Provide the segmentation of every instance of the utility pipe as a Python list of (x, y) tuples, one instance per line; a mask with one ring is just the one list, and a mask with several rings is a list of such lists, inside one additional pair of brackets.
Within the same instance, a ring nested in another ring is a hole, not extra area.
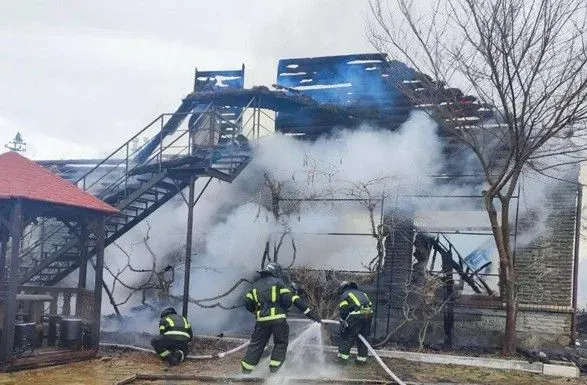
[(575, 224), (574, 254), (573, 259), (573, 277), (572, 306), (573, 310), (571, 320), (571, 346), (575, 347), (577, 338), (577, 311), (578, 283), (579, 254), (580, 250), (581, 227), (582, 207), (583, 185), (579, 185), (578, 190)]

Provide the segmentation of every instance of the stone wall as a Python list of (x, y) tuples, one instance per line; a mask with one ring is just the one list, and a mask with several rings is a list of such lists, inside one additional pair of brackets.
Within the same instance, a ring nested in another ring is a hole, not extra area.
[[(549, 213), (543, 221), (535, 226), (527, 223), (540, 218), (536, 215), (528, 215), (524, 218), (520, 218), (520, 231), (519, 238), (524, 244), (518, 248), (515, 258), (515, 266), (517, 274), (519, 287), (520, 303), (559, 306), (571, 306), (572, 296), (573, 261), (575, 234), (575, 226), (577, 191), (577, 185), (560, 182), (553, 193), (548, 196), (544, 203), (544, 208)], [(541, 232), (539, 236), (533, 238), (533, 232)]]
[[(453, 347), (470, 347), (497, 348), (501, 346), (505, 323), (505, 312), (501, 310), (456, 307), (454, 312)], [(557, 347), (566, 346), (570, 341), (571, 313), (557, 312), (520, 310), (517, 324), (518, 338), (525, 347), (534, 348), (540, 346), (552, 346)], [(439, 346), (444, 344), (444, 332), (442, 315), (439, 315), (429, 326), (425, 343)], [(417, 340), (417, 334), (421, 325), (414, 323), (401, 328), (401, 333), (397, 333), (394, 340), (404, 344), (415, 344)], [(402, 321), (401, 314), (397, 311), (392, 313), (389, 323), (389, 331), (393, 330)], [(380, 330), (375, 337), (383, 338), (387, 326), (386, 321), (379, 321)], [(529, 346), (527, 341), (532, 341), (533, 345)]]
[[(539, 336), (540, 343), (544, 345), (564, 344), (569, 338), (571, 329), (573, 264), (577, 194), (577, 186), (570, 183), (561, 182), (550, 186), (551, 190), (544, 200), (542, 207), (548, 214), (541, 217), (529, 212), (519, 218), (518, 243), (515, 258), (515, 266), (519, 285), (520, 309), (517, 327), (520, 341), (532, 336)], [(402, 288), (409, 277), (413, 261), (412, 239), (414, 235), (413, 218), (405, 214), (396, 222), (395, 231), (385, 242), (386, 254), (384, 269), (379, 278), (380, 284), (377, 300), (378, 310), (374, 338), (381, 339), (402, 320)], [(501, 344), (506, 312), (497, 308), (487, 308), (483, 305), (455, 308), (455, 319), (453, 339), (454, 346), (471, 346), (495, 347)], [(441, 344), (443, 340), (443, 323), (441, 314), (429, 330), (429, 342)], [(399, 340), (415, 342), (418, 326), (414, 325), (402, 330)], [(376, 288), (372, 287), (372, 294), (375, 299)]]

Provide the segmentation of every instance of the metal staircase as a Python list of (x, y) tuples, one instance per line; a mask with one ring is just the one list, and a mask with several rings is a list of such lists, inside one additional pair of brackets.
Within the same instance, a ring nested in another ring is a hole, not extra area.
[(461, 289), (465, 283), (476, 293), (479, 294), (494, 295), (493, 291), (481, 276), (478, 274), (483, 270), (492, 262), (489, 262), (478, 269), (474, 271), (465, 261), (465, 260), (450, 241), (444, 234), (439, 234), (434, 238), (432, 238), (432, 247), (434, 251), (432, 258), (432, 266), (433, 266), (437, 253), (440, 254), (442, 260), (458, 275), (461, 281), (458, 285)]
[[(415, 239), (414, 244), (416, 251), (414, 255), (417, 261), (414, 267), (417, 265), (421, 268), (427, 267), (430, 272), (437, 275), (442, 274), (450, 276), (452, 281), (453, 271), (459, 279), (455, 284), (461, 291), (466, 283), (476, 294), (494, 295), (494, 293), (480, 273), (492, 263), (488, 262), (476, 269), (471, 268), (452, 243), (443, 233), (439, 233), (434, 237), (428, 234), (418, 233)], [(437, 257), (440, 257), (441, 270), (437, 271)]]
[[(212, 105), (185, 107), (185, 101), (175, 114), (162, 114), (75, 182), (78, 186), (119, 209), (120, 213), (106, 219), (105, 242), (106, 246), (120, 237), (182, 191), (188, 184), (191, 176), (215, 178), (231, 183), (248, 163), (250, 154), (248, 143), (242, 135), (236, 140), (241, 131), (238, 122), (243, 121), (240, 116), (227, 120), (222, 111)], [(48, 219), (32, 225), (26, 228), (25, 238), (30, 240), (21, 252), (21, 284), (49, 286), (56, 284), (80, 266), (80, 251), (85, 247), (88, 258), (95, 254), (95, 239), (91, 235), (86, 245), (80, 245), (79, 230), (66, 223)], [(157, 137), (157, 146), (144, 161), (137, 161), (137, 154), (145, 154), (145, 146), (152, 146), (152, 141), (136, 148), (136, 138)], [(231, 140), (227, 140), (226, 126), (231, 124)], [(225, 140), (220, 142), (222, 136)]]

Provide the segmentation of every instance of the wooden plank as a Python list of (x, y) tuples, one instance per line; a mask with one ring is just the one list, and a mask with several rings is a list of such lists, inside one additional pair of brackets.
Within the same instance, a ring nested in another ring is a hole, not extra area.
[(72, 362), (87, 360), (96, 357), (98, 351), (93, 349), (91, 350), (70, 350), (63, 352), (54, 352), (30, 357), (16, 358), (6, 366), (5, 370), (6, 372), (26, 369), (30, 369)]

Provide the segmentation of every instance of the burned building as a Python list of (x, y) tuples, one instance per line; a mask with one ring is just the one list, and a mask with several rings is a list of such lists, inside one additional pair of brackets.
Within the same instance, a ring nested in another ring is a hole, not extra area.
[[(276, 132), (306, 141), (334, 135), (340, 129), (356, 129), (366, 124), (386, 130), (397, 130), (414, 110), (426, 108), (431, 102), (450, 106), (464, 118), (491, 119), (491, 110), (457, 89), (438, 86), (434, 101), (430, 101), (427, 82), (420, 81), (426, 76), (380, 54), (338, 56), (279, 60), (276, 84), (272, 87), (244, 88), (245, 68), (227, 71), (196, 71), (193, 91), (183, 99), (176, 112), (158, 116), (105, 159), (92, 161), (73, 160), (40, 162), (116, 208), (118, 212), (105, 220), (105, 246), (109, 245), (191, 185), (196, 177), (232, 182), (251, 160), (250, 142)], [(435, 175), (440, 184), (457, 186), (470, 192), (414, 197), (423, 200), (431, 198), (453, 200), (453, 207), (464, 206), (466, 210), (441, 210), (426, 213), (421, 208), (394, 210), (385, 213), (390, 225), (384, 241), (385, 248), (384, 265), (370, 289), (376, 301), (376, 321), (373, 331), (375, 339), (383, 339), (401, 319), (405, 284), (423, 271), (450, 277), (450, 289), (456, 299), (440, 311), (432, 324), (430, 336), (431, 343), (498, 345), (503, 331), (504, 307), (499, 290), (497, 264), (487, 251), (491, 248), (478, 239), (491, 240), (491, 234), (481, 203), (481, 177), (474, 170), (454, 139), (441, 130), (445, 160), (441, 175)], [(573, 337), (576, 294), (580, 196), (576, 184), (561, 182), (544, 201), (549, 207), (546, 232), (516, 248), (516, 266), (520, 288), (519, 332), (542, 334), (548, 342), (565, 342)], [(79, 260), (64, 258), (75, 245), (61, 231), (39, 235), (32, 243), (29, 255), (31, 265), (18, 284), (46, 287), (56, 286), (80, 267)], [(522, 237), (532, 220), (531, 212), (515, 217), (512, 237)], [(423, 96), (421, 105), (406, 96), (405, 88)], [(190, 191), (190, 208), (195, 204), (196, 191)]]
[[(406, 283), (412, 281), (421, 269), (450, 278), (450, 286), (441, 295), (455, 296), (435, 318), (428, 335), (432, 344), (500, 346), (505, 320), (504, 303), (500, 296), (498, 261), (488, 256), (492, 237), (481, 199), (482, 176), (462, 150), (462, 146), (441, 129), (439, 133), (444, 139), (445, 165), (438, 182), (466, 188), (470, 195), (448, 194), (434, 198), (465, 202), (469, 209), (429, 213), (427, 218), (425, 213), (411, 211), (389, 214), (394, 225), (391, 233), (385, 240), (386, 251), (384, 268), (372, 290), (377, 299), (377, 321), (374, 327), (374, 339), (383, 339), (403, 319)], [(449, 106), (460, 113), (463, 119), (487, 120), (492, 118), (491, 109), (457, 89), (444, 88), (442, 93), (428, 91), (431, 81), (420, 81), (424, 76), (402, 64), (378, 54), (298, 59), (287, 59), (279, 61), (277, 82), (280, 86), (328, 105), (343, 107), (348, 116), (356, 112), (359, 121), (341, 123), (311, 114), (277, 113), (276, 131), (308, 139), (331, 134), (333, 130), (368, 122), (384, 129), (396, 130), (415, 109), (426, 108), (430, 102)], [(532, 222), (536, 220), (531, 211), (518, 215), (521, 197), (520, 188), (513, 202), (518, 210), (512, 220), (515, 266), (519, 287), (519, 336), (523, 339), (530, 335), (541, 344), (567, 344), (575, 339), (575, 314), (577, 310), (577, 271), (580, 224), (581, 194), (578, 183), (578, 167), (568, 171), (566, 178), (551, 184), (542, 204), (545, 212), (544, 228), (537, 230)], [(412, 96), (421, 94), (421, 105), (416, 104), (401, 87), (409, 87)], [(399, 334), (409, 340), (414, 340), (416, 334), (403, 330)], [(458, 244), (477, 244), (464, 253)], [(485, 239), (482, 243), (470, 239)]]

